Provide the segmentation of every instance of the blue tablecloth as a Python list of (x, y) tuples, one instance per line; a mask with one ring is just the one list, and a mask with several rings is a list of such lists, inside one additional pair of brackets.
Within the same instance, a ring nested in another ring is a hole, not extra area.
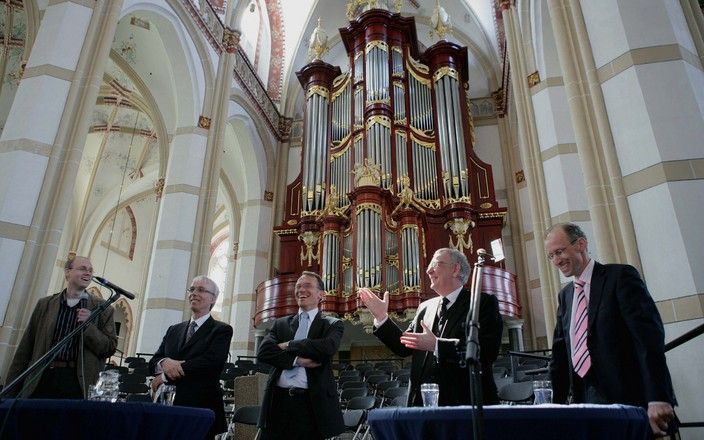
[(185, 407), (169, 407), (152, 403), (130, 402), (98, 402), (81, 400), (9, 399), (0, 403), (0, 426), (5, 427), (1, 439), (98, 439), (102, 440), (109, 439), (121, 440), (136, 439), (152, 440), (163, 439), (202, 439), (207, 433), (214, 420), (214, 413), (208, 409)]
[[(519, 439), (562, 440), (599, 439), (640, 440), (648, 439), (650, 430), (646, 412), (643, 408), (621, 405), (541, 405), (539, 406), (490, 406), (484, 408), (484, 437), (488, 440), (514, 440)], [(371, 410), (368, 420), (376, 440), (439, 439), (472, 439), (472, 411), (470, 406), (455, 407), (425, 408), (394, 408)]]

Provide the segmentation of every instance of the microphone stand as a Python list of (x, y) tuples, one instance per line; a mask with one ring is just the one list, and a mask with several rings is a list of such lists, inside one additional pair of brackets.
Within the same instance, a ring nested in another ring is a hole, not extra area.
[(478, 440), (483, 439), (484, 424), (482, 382), (481, 379), (480, 350), (478, 334), (479, 334), (479, 318), (482, 277), (482, 272), (485, 261), (488, 255), (484, 249), (477, 249), (478, 260), (473, 267), (471, 282), (471, 301), (470, 310), (466, 318), (465, 328), (467, 333), (466, 336), (466, 345), (465, 358), (468, 365), (470, 380), (470, 401), (472, 406), (473, 430), (473, 439)]
[(32, 380), (36, 380), (64, 347), (68, 345), (73, 338), (82, 331), (113, 303), (119, 298), (120, 294), (113, 291), (111, 296), (92, 311), (89, 317), (71, 332), (53, 346), (41, 357), (33, 363), (16, 378), (0, 391), (0, 398), (9, 397), (12, 391), (25, 381), (27, 377), (36, 371), (36, 375), (32, 377)]

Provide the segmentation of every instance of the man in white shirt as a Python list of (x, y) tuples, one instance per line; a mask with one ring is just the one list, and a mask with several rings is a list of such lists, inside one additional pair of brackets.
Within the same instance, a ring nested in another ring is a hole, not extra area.
[[(470, 404), (469, 375), (460, 352), (466, 345), (465, 321), (470, 308), (471, 291), (463, 287), (469, 278), (470, 267), (465, 255), (456, 249), (442, 248), (436, 251), (426, 271), (430, 279), (430, 287), (438, 296), (421, 303), (412, 322), (404, 333), (388, 316), (389, 293), (385, 292), (382, 299), (366, 287), (359, 290), (359, 297), (374, 317), (374, 334), (392, 351), (400, 357), (412, 356), (411, 370), (407, 406), (422, 406), (420, 385), (424, 383), (439, 383), (439, 405), (444, 406)], [(480, 299), (479, 328), (480, 360), (482, 372), (482, 392), (484, 404), (498, 404), (497, 391), (492, 372), (492, 365), (499, 352), (503, 326), (496, 297), (482, 292)]]
[(265, 394), (259, 424), (262, 429), (262, 440), (280, 439), (293, 440), (320, 440), (334, 436), (344, 431), (344, 426), (331, 365), (332, 358), (338, 350), (344, 329), (342, 321), (336, 318), (321, 315), (319, 306), (324, 294), (324, 283), (317, 273), (305, 271), (298, 279), (295, 288), (295, 296), (299, 309), (296, 315), (277, 319), (258, 349), (257, 357), (259, 361), (272, 365), (275, 369), (270, 375)]

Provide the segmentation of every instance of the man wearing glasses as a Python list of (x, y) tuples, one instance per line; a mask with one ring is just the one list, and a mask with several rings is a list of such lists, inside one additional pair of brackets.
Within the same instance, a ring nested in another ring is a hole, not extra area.
[[(423, 406), (420, 388), (421, 383), (439, 383), (439, 405), (444, 406), (470, 404), (469, 374), (460, 352), (466, 345), (465, 321), (470, 308), (471, 294), (469, 289), (464, 288), (470, 274), (470, 266), (465, 255), (456, 249), (443, 248), (436, 251), (426, 271), (430, 279), (431, 287), (438, 296), (421, 303), (412, 322), (404, 333), (388, 316), (389, 293), (385, 292), (382, 299), (366, 287), (359, 290), (359, 297), (374, 317), (374, 334), (392, 351), (400, 357), (412, 356), (411, 372), (409, 385), (408, 406)], [(482, 372), (483, 404), (498, 404), (497, 390), (493, 377), (492, 365), (499, 352), (503, 326), (496, 297), (482, 292), (480, 299), (479, 327), (480, 360)]]
[[(89, 317), (92, 311), (104, 301), (98, 297), (88, 294), (86, 289), (92, 281), (93, 269), (91, 262), (87, 257), (76, 256), (72, 259), (68, 259), (64, 266), (64, 273), (67, 285), (63, 291), (39, 300), (33, 312), (16, 352), (8, 374), (8, 383), (18, 376), (30, 365), (42, 356)], [(94, 384), (107, 359), (115, 352), (117, 341), (113, 316), (114, 309), (109, 307), (58, 353), (56, 357), (36, 380), (26, 379), (19, 397), (81, 399), (85, 397), (88, 386)]]
[(548, 259), (566, 277), (574, 279), (560, 291), (550, 366), (555, 403), (567, 403), (627, 404), (646, 407), (653, 433), (662, 436), (674, 419), (673, 406), (676, 402), (664, 352), (664, 328), (655, 304), (637, 270), (630, 265), (612, 264), (602, 265), (589, 258), (585, 233), (575, 223), (556, 224), (546, 232), (544, 244)]
[(205, 276), (196, 276), (186, 292), (192, 314), (191, 319), (169, 327), (157, 351), (149, 362), (149, 368), (155, 375), (151, 385), (155, 392), (162, 383), (174, 384), (177, 388), (173, 405), (207, 408), (214, 411), (215, 419), (207, 438), (211, 438), (227, 430), (221, 389), (219, 379), (227, 359), (233, 330), (229, 324), (215, 320), (211, 315), (211, 311), (216, 302), (219, 290), (214, 281)]

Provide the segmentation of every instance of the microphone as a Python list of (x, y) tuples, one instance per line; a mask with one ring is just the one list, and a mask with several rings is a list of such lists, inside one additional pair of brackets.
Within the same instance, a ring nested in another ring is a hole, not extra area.
[(84, 290), (80, 295), (80, 299), (79, 304), (80, 302), (80, 308), (84, 308), (83, 309), (87, 308), (87, 301), (89, 297), (88, 293)]
[(479, 257), (483, 259), (486, 258), (490, 259), (491, 261), (495, 261), (495, 257), (484, 249), (483, 248), (479, 248), (478, 250), (477, 248), (477, 254)]
[(135, 295), (132, 293), (112, 283), (106, 279), (98, 276), (93, 276), (92, 279), (103, 286), (109, 288), (131, 300), (135, 299)]

